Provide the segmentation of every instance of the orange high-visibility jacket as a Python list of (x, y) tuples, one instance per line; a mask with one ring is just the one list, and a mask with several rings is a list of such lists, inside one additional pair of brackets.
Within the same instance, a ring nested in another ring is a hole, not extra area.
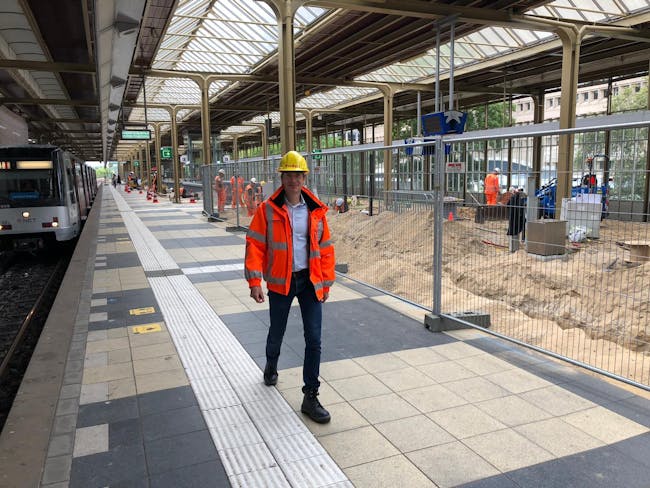
[[(281, 186), (273, 195), (259, 205), (251, 222), (246, 238), (245, 277), (251, 287), (260, 285), (263, 276), (269, 290), (285, 295), (289, 293), (293, 261), (292, 232), (289, 215), (286, 208), (284, 190)], [(309, 190), (303, 187), (302, 194), (309, 211), (308, 225), (309, 229), (309, 275), (319, 300), (323, 298), (324, 292), (328, 292), (335, 279), (335, 258), (333, 245), (330, 241), (330, 233), (326, 218), (328, 207), (317, 199)]]
[(491, 173), (486, 176), (485, 180), (485, 184), (484, 193), (492, 193), (494, 194), (499, 193), (500, 188), (499, 175)]

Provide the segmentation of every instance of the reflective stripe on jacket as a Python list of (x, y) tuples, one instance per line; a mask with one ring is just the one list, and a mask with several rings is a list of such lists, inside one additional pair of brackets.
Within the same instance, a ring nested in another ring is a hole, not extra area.
[[(289, 292), (293, 262), (292, 232), (289, 215), (286, 208), (284, 190), (281, 186), (272, 196), (259, 205), (251, 222), (246, 238), (245, 277), (250, 287), (260, 286), (263, 277), (269, 290), (285, 295)], [(307, 189), (303, 187), (302, 194), (309, 211), (309, 274), (318, 298), (322, 300), (324, 292), (328, 292), (335, 279), (335, 258), (333, 245), (330, 241), (330, 232), (326, 220), (327, 206), (321, 202)]]

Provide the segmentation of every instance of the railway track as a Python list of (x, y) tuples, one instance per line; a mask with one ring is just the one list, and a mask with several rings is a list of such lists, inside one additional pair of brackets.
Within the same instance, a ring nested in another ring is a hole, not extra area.
[(55, 252), (55, 256), (39, 255), (16, 255), (6, 258), (0, 273), (0, 430), (2, 429), (31, 357), (70, 260), (70, 253)]

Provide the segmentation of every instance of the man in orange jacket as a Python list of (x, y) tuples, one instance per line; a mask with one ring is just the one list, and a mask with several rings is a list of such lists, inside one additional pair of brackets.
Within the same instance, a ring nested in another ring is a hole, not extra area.
[(244, 189), (244, 180), (242, 176), (238, 175), (233, 175), (230, 180), (231, 186), (231, 205), (234, 209), (242, 201)]
[(217, 194), (217, 208), (218, 212), (223, 212), (225, 209), (226, 196), (225, 177), (225, 169), (219, 169), (214, 181), (215, 185), (214, 187)]
[(493, 172), (486, 176), (484, 183), (484, 192), (486, 197), (486, 201), (487, 205), (496, 205), (497, 201), (497, 197), (499, 193), (500, 189), (500, 184), (499, 180), (500, 168), (494, 168)]
[(330, 414), (320, 403), (318, 399), (321, 340), (322, 304), (329, 298), (329, 291), (335, 279), (335, 255), (326, 218), (328, 207), (304, 186), (308, 169), (305, 159), (296, 151), (290, 151), (282, 157), (279, 169), (282, 186), (257, 207), (246, 237), (245, 276), (249, 284), (251, 297), (259, 304), (265, 301), (261, 283), (263, 277), (267, 284), (270, 314), (270, 325), (266, 345), (266, 364), (263, 377), (267, 386), (276, 385), (278, 378), (277, 366), (290, 308), (294, 298), (298, 298), (303, 322), (305, 349), (303, 369), (303, 401), (300, 410), (317, 423), (326, 423), (330, 421)]

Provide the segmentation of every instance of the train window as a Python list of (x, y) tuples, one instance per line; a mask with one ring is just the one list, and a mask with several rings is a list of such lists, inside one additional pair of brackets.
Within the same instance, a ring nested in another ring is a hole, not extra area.
[(31, 170), (27, 171), (13, 170), (0, 172), (0, 200), (12, 202), (15, 204), (20, 204), (28, 200), (30, 205), (39, 205), (52, 204), (52, 200), (57, 196), (53, 193), (52, 178), (52, 170)]

